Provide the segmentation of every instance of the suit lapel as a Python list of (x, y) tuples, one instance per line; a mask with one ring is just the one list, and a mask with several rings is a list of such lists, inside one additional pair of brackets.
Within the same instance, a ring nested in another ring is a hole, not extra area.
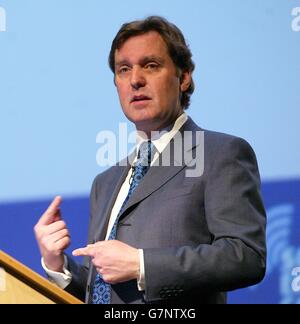
[[(195, 133), (202, 130), (189, 118), (187, 122), (183, 126), (180, 131), (181, 139), (184, 139), (178, 144), (176, 137), (170, 142), (162, 154), (167, 151), (170, 156), (170, 166), (152, 166), (131, 197), (123, 211), (121, 218), (125, 216), (127, 210), (142, 201), (160, 188), (190, 164), (193, 159), (192, 153), (194, 148), (195, 148), (200, 144)], [(173, 150), (180, 144), (182, 148), (180, 152), (175, 154)]]
[(127, 209), (135, 205), (149, 196), (156, 191), (161, 187), (184, 168), (186, 167), (184, 166), (180, 167), (158, 167), (154, 167), (149, 170), (147, 174), (129, 200), (126, 207), (124, 209), (123, 213), (125, 213)]
[[(202, 131), (190, 118), (183, 126), (180, 131), (181, 137), (184, 139), (180, 145), (182, 145), (181, 156), (174, 153), (174, 147), (179, 144), (175, 141), (175, 146), (173, 139), (168, 145), (164, 152), (170, 152), (170, 161), (171, 166), (159, 166), (151, 167), (150, 169), (127, 203), (120, 217), (120, 219), (127, 215), (127, 211), (135, 205), (145, 199), (160, 188), (166, 183), (174, 177), (181, 171), (186, 168), (193, 159), (192, 155), (193, 149), (197, 147), (199, 144), (195, 135), (197, 131)], [(99, 222), (96, 226), (97, 230), (95, 232), (95, 242), (101, 240), (105, 239), (110, 216), (117, 197), (131, 167), (129, 163), (124, 164), (124, 160), (119, 164), (128, 166), (119, 166), (115, 168), (114, 181), (112, 181), (111, 188), (112, 189), (107, 191), (112, 193), (103, 211), (100, 211), (101, 217), (99, 217)], [(133, 161), (133, 155), (130, 155), (126, 161)]]

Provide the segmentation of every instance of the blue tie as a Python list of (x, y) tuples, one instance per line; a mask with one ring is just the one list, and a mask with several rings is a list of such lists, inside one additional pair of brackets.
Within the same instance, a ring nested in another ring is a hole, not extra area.
[[(154, 147), (151, 141), (143, 142), (140, 147), (137, 160), (133, 167), (133, 171), (129, 190), (127, 196), (124, 201), (110, 233), (108, 240), (112, 240), (116, 239), (117, 233), (118, 222), (121, 215), (126, 204), (133, 193), (148, 170), (149, 170), (153, 154), (153, 149)], [(93, 304), (109, 304), (111, 297), (111, 285), (105, 282), (102, 278), (100, 274), (97, 274), (95, 280), (93, 292), (93, 298), (92, 300)]]

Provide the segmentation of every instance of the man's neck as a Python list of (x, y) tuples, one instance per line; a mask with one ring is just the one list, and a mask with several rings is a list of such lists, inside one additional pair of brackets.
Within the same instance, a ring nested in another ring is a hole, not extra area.
[(143, 142), (148, 140), (155, 141), (161, 138), (164, 134), (172, 132), (177, 132), (182, 126), (186, 121), (188, 117), (187, 116), (185, 112), (183, 112), (174, 122), (165, 127), (158, 130), (153, 131), (153, 130), (149, 133), (147, 134), (146, 132), (137, 130), (136, 134), (137, 138), (137, 143)]
[(180, 111), (180, 113), (171, 120), (168, 120), (167, 122), (160, 124), (158, 124), (148, 125), (144, 127), (141, 125), (138, 126), (140, 127), (137, 127), (137, 132), (147, 139), (151, 139), (153, 133), (164, 132), (162, 131), (166, 132), (170, 131), (173, 127), (178, 118), (184, 114), (184, 111)]

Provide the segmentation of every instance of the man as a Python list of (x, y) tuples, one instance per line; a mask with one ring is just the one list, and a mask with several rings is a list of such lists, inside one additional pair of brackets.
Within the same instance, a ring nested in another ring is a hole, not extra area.
[[(112, 44), (109, 60), (123, 111), (127, 118), (136, 125), (137, 133), (137, 151), (133, 158), (133, 167), (124, 165), (124, 161), (101, 174), (95, 179), (91, 192), (91, 214), (88, 239), (89, 245), (73, 252), (74, 256), (85, 255), (85, 266), (80, 266), (63, 253), (71, 242), (66, 224), (61, 220), (59, 208), (61, 198), (57, 197), (35, 227), (35, 233), (42, 254), (43, 265), (51, 279), (63, 288), (89, 303), (171, 303), (175, 302), (226, 303), (226, 292), (258, 283), (264, 277), (266, 252), (265, 243), (265, 213), (260, 193), (260, 179), (255, 155), (249, 144), (240, 138), (200, 129), (183, 111), (188, 108), (194, 88), (192, 74), (194, 67), (190, 51), (180, 30), (174, 25), (159, 17), (151, 17), (123, 25)], [(196, 155), (196, 161), (204, 161), (204, 171), (196, 176), (187, 173), (190, 163)], [(169, 153), (169, 166), (163, 165), (165, 151)], [(204, 134), (204, 141), (197, 141), (197, 134)], [(184, 158), (182, 165), (177, 160), (183, 154)], [(163, 131), (154, 137), (153, 131)]]

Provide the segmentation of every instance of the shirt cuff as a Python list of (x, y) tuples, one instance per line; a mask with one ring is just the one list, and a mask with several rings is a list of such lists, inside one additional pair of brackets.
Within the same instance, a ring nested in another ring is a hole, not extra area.
[(138, 290), (140, 291), (144, 291), (145, 289), (145, 275), (144, 258), (144, 254), (142, 249), (137, 250), (139, 251), (140, 267), (140, 274), (138, 282), (137, 281), (138, 286)]
[(59, 288), (64, 289), (71, 283), (72, 279), (72, 274), (67, 270), (68, 264), (67, 258), (68, 257), (64, 256), (64, 260), (63, 273), (56, 272), (49, 270), (46, 266), (43, 258), (42, 257), (41, 262), (42, 266), (46, 273), (50, 281), (59, 287)]

